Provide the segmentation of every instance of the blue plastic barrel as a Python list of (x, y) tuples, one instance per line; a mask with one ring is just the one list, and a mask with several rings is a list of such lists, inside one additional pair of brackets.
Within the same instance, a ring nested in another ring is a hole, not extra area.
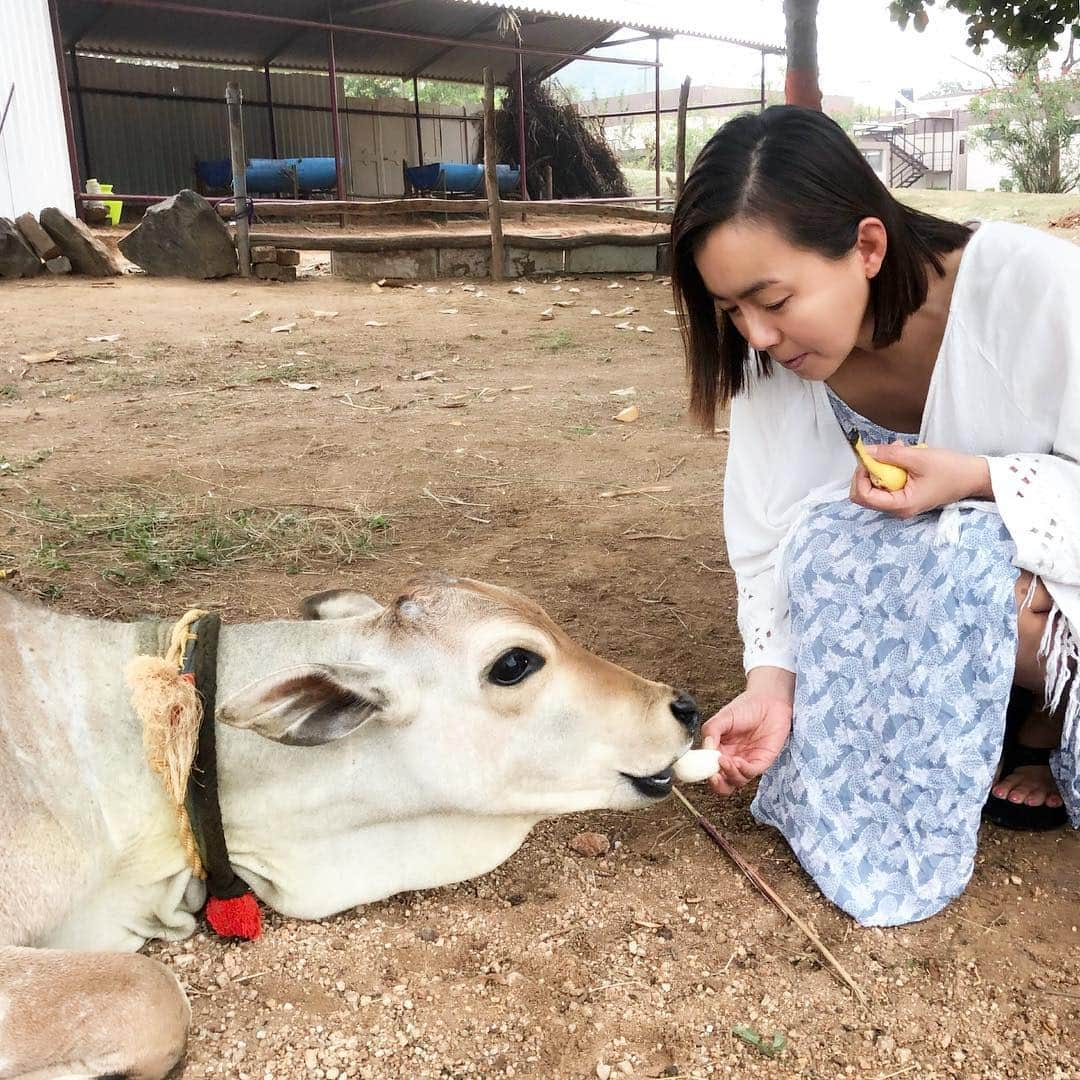
[(231, 159), (227, 159), (203, 160), (196, 161), (196, 173), (198, 178), (203, 186), (212, 189), (231, 189), (232, 181)]
[(334, 157), (309, 157), (276, 159), (251, 158), (246, 169), (247, 186), (249, 193), (285, 193), (293, 191), (293, 170), (295, 170), (297, 186), (300, 191), (328, 190), (336, 188), (336, 165)]
[[(280, 159), (250, 158), (246, 171), (247, 190), (251, 194), (291, 193), (293, 189), (293, 170), (295, 169), (298, 190), (306, 193), (317, 190), (333, 190), (336, 186), (336, 167), (334, 157), (309, 157)], [(232, 168), (230, 159), (196, 161), (197, 176), (206, 188), (231, 190), (232, 185)]]
[[(420, 191), (435, 191), (459, 194), (483, 194), (484, 185), (483, 166), (479, 164), (453, 163), (430, 163), (420, 166), (406, 168), (407, 180)], [(496, 173), (500, 194), (508, 194), (516, 190), (519, 182), (519, 169), (506, 164), (497, 164)]]

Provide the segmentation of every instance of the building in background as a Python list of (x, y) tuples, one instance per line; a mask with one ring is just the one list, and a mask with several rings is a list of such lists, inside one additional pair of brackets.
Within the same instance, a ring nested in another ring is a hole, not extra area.
[[(985, 147), (971, 136), (980, 129), (970, 110), (970, 101), (990, 88), (978, 90), (915, 97), (906, 91), (897, 96), (895, 112), (891, 115), (855, 125), (854, 134), (858, 147), (882, 180), (891, 187), (914, 187), (971, 191), (1001, 190), (1003, 181), (1012, 180), (1006, 163), (992, 160)], [(1073, 146), (1080, 146), (1080, 134), (1073, 137)]]

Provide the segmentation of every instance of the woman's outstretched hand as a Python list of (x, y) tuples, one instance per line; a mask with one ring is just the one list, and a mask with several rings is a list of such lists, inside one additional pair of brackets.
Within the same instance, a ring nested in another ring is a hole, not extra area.
[(850, 500), (858, 505), (892, 514), (904, 519), (969, 498), (993, 498), (988, 462), (983, 457), (938, 448), (909, 446), (898, 441), (892, 443), (866, 447), (866, 452), (882, 463), (898, 466), (908, 473), (907, 483), (902, 489), (892, 492), (874, 487), (864, 465), (858, 465), (851, 483)]
[(791, 731), (793, 711), (794, 675), (781, 668), (759, 668), (751, 670), (746, 690), (718, 712), (702, 726), (703, 747), (720, 750), (719, 770), (708, 782), (719, 795), (728, 795), (765, 771), (780, 753)]

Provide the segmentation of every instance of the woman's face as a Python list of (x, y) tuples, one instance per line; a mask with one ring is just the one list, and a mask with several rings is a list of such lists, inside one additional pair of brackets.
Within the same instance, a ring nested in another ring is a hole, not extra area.
[(804, 379), (825, 380), (833, 375), (857, 345), (869, 347), (873, 327), (868, 315), (869, 281), (879, 271), (886, 246), (884, 227), (876, 217), (862, 220), (854, 249), (837, 260), (792, 245), (773, 226), (738, 220), (713, 227), (695, 254), (695, 263), (707, 289), (714, 296), (718, 312), (724, 312), (747, 342)]

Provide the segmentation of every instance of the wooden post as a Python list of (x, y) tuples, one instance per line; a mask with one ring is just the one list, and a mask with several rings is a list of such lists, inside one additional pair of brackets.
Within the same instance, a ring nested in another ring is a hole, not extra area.
[(660, 209), (661, 181), (661, 118), (660, 109), (661, 105), (660, 74), (660, 38), (658, 34), (655, 38), (654, 98), (654, 139), (655, 177), (655, 195), (657, 196), (656, 209)]
[(342, 157), (342, 144), (340, 122), (338, 107), (336, 58), (334, 40), (334, 33), (332, 29), (328, 32), (328, 62), (330, 115), (335, 161), (336, 185), (337, 198), (343, 201), (346, 197), (346, 182), (344, 174), (344, 163)]
[(490, 68), (484, 67), (483, 134), (485, 188), (488, 201), (488, 212), (491, 235), (491, 276), (493, 281), (502, 281), (504, 277), (504, 248), (501, 215), (501, 207), (496, 166), (494, 88), (493, 76)]
[(543, 198), (550, 201), (554, 198), (553, 189), (553, 172), (551, 164), (547, 164), (544, 168), (544, 191)]
[(251, 273), (246, 179), (246, 158), (242, 120), (242, 93), (237, 82), (228, 82), (226, 93), (226, 100), (228, 113), (234, 204), (236, 208), (237, 224), (236, 238), (240, 276), (250, 277)]
[(519, 50), (517, 56), (517, 79), (518, 131), (520, 182), (521, 199), (526, 202), (529, 198), (527, 183), (527, 159), (524, 89), (523, 57), (519, 43)]
[(685, 155), (687, 107), (691, 80), (688, 75), (684, 80), (680, 89), (677, 120), (676, 157), (676, 196), (681, 195), (685, 181), (686, 164)]

